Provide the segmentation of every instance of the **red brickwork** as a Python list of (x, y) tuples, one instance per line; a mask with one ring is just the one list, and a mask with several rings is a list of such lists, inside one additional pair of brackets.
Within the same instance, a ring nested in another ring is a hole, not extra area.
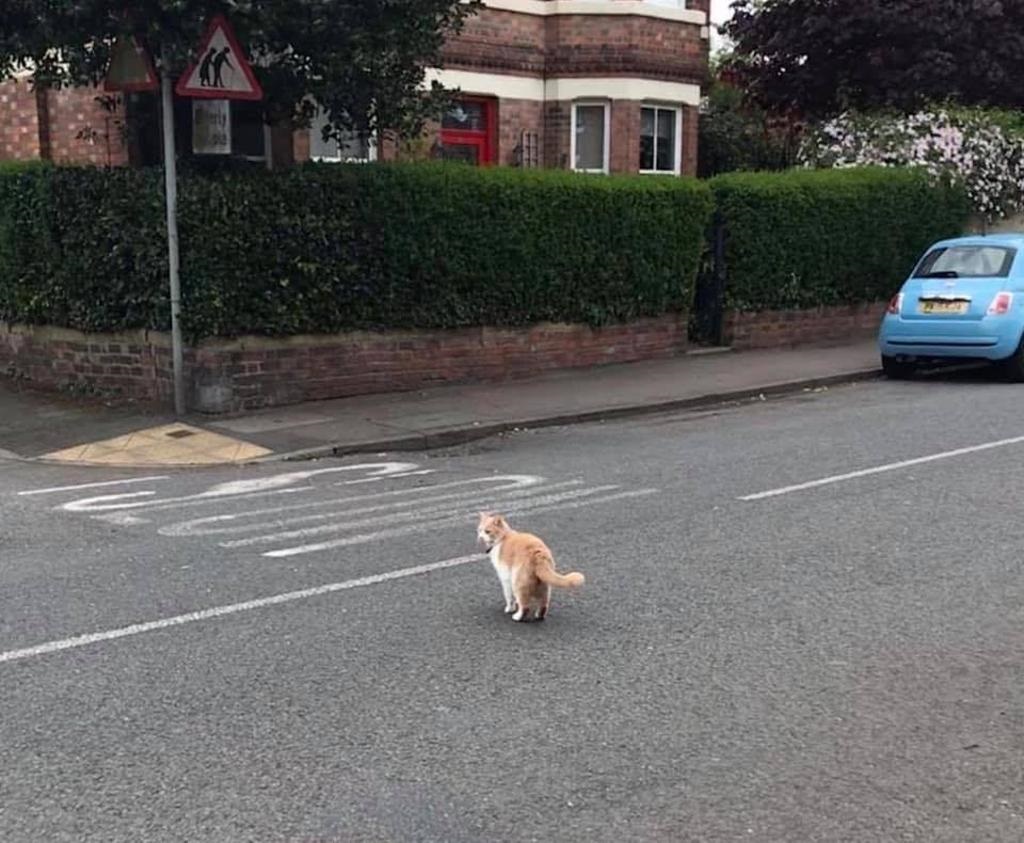
[(33, 160), (41, 157), (39, 112), (36, 94), (31, 88), (27, 80), (10, 80), (5, 82), (0, 82), (0, 160)]
[[(362, 332), (332, 336), (293, 337), (280, 340), (250, 337), (232, 341), (205, 341), (185, 355), (192, 409), (221, 412), (380, 392), (417, 389), (440, 384), (474, 381), (499, 381), (556, 369), (669, 357), (686, 350), (687, 317), (668, 316), (594, 329), (585, 326), (544, 324), (522, 329), (489, 328), (448, 331)], [(26, 379), (37, 388), (81, 388), (145, 400), (167, 400), (170, 393), (170, 359), (167, 335), (141, 331), (117, 335), (87, 334), (59, 329), (0, 325), (0, 372)]]
[(696, 177), (698, 158), (698, 132), (699, 108), (685, 105), (682, 109), (682, 174)]
[(641, 111), (641, 102), (628, 100), (616, 100), (611, 103), (609, 162), (611, 172), (636, 172), (639, 168)]
[(624, 15), (556, 15), (546, 18), (546, 48), (545, 74), (550, 77), (581, 76), (634, 76), (654, 79), (699, 83), (707, 72), (708, 42), (700, 38), (700, 27), (695, 24), (668, 20), (661, 18)]
[(47, 327), (13, 326), (0, 322), (0, 373), (26, 380), (33, 386), (46, 389), (76, 388), (150, 401), (166, 399), (172, 394), (171, 358), (168, 338), (160, 334), (142, 331), (119, 334), (89, 334)]
[[(539, 144), (545, 136), (544, 105), (541, 101), (509, 99), (500, 99), (497, 112), (498, 128), (496, 163), (503, 165), (518, 165), (521, 160), (523, 137), (523, 131), (534, 133)], [(538, 155), (538, 166), (545, 166), (545, 157), (541, 148)]]
[(778, 348), (809, 344), (843, 343), (858, 338), (870, 339), (877, 332), (886, 306), (885, 301), (867, 304), (825, 307), (805, 310), (787, 311), (766, 311), (755, 313), (732, 311), (726, 314), (723, 327), (723, 342), (737, 350)]
[(442, 53), (443, 66), (485, 72), (499, 72), (539, 76), (544, 75), (546, 46), (545, 17), (484, 8), (465, 22), (462, 32), (446, 44)]
[(96, 88), (74, 88), (46, 91), (46, 108), (50, 159), (59, 164), (92, 164), (106, 166), (119, 166), (127, 163), (127, 153), (122, 130), (123, 115), (120, 110), (114, 113), (107, 112), (96, 100), (103, 93)]
[(0, 160), (46, 159), (63, 164), (91, 164), (117, 166), (127, 163), (127, 152), (121, 128), (122, 114), (106, 112), (95, 99), (101, 92), (94, 88), (85, 88), (33, 91), (26, 80), (0, 82)]

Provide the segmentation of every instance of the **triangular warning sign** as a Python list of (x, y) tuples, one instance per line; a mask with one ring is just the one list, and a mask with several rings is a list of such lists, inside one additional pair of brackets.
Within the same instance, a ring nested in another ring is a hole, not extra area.
[(144, 91), (156, 89), (160, 84), (149, 56), (135, 36), (125, 37), (119, 36), (113, 47), (110, 63), (104, 83), (104, 89), (108, 91)]
[(179, 96), (199, 98), (253, 100), (262, 100), (262, 90), (226, 19), (220, 14), (212, 19), (200, 44), (200, 48), (193, 63), (177, 83), (175, 91)]

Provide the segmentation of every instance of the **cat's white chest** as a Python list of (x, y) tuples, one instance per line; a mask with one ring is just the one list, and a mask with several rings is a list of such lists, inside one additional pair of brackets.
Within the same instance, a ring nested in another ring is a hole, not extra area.
[(505, 567), (500, 564), (500, 553), (501, 543), (499, 542), (491, 547), (488, 554), (491, 562), (499, 578), (504, 579), (507, 575)]

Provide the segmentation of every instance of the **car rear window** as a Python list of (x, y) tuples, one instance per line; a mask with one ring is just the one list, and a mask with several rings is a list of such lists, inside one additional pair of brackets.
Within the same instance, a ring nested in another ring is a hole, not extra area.
[(914, 274), (917, 278), (938, 277), (961, 278), (1008, 277), (1017, 249), (993, 245), (963, 245), (937, 248), (928, 253), (919, 265)]

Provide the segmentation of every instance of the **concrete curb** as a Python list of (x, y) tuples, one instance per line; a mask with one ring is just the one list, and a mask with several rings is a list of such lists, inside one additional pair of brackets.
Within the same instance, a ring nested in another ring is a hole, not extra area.
[(882, 375), (880, 367), (850, 371), (834, 375), (779, 382), (737, 390), (658, 402), (606, 408), (509, 421), (463, 426), (427, 433), (356, 442), (327, 444), (259, 458), (249, 463), (303, 460), (390, 451), (417, 451), (441, 449), (481, 440), (514, 430), (526, 430), (644, 416), (678, 410), (695, 409), (732, 403), (762, 396), (777, 397), (805, 390), (875, 379)]

